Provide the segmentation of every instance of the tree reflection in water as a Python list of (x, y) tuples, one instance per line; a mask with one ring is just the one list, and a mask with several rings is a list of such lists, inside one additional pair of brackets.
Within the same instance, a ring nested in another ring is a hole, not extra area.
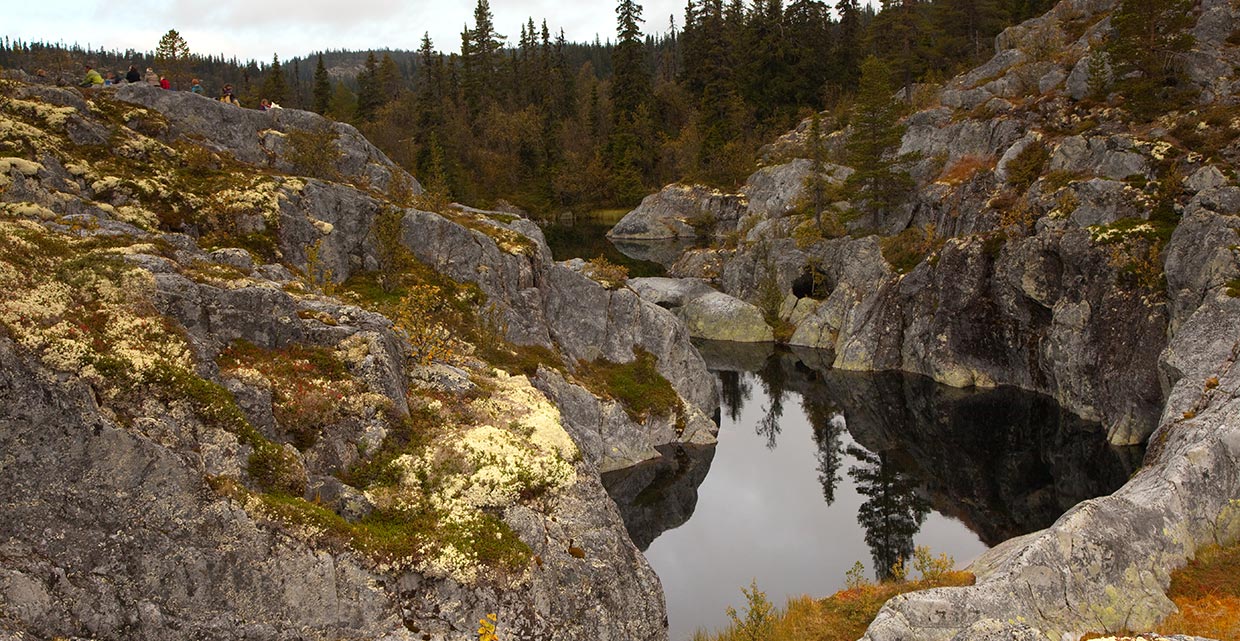
[[(723, 415), (729, 423), (754, 432), (769, 451), (803, 445), (778, 441), (799, 439), (795, 426), (802, 416), (810, 426), (818, 484), (827, 507), (860, 497), (856, 520), (881, 579), (896, 561), (913, 553), (914, 539), (931, 509), (960, 521), (988, 545), (1046, 527), (1075, 503), (1116, 490), (1140, 463), (1144, 449), (1110, 447), (1101, 428), (1062, 411), (1051, 399), (1011, 388), (964, 390), (945, 387), (923, 377), (894, 373), (857, 373), (829, 369), (830, 358), (807, 350), (773, 351), (768, 347), (729, 344), (703, 345), (701, 351), (718, 378)], [(659, 461), (607, 475), (604, 479), (632, 533), (643, 548), (666, 530), (684, 524), (692, 513), (714, 454), (714, 447), (687, 448)], [(761, 412), (744, 412), (747, 404), (761, 402)], [(763, 488), (751, 483), (743, 490), (754, 494)], [(787, 405), (791, 401), (800, 405), (801, 413)], [(733, 471), (716, 471), (726, 479)]]
[(716, 371), (719, 384), (721, 405), (727, 416), (733, 423), (739, 421), (742, 409), (746, 401), (750, 400), (752, 393), (752, 386), (748, 379), (750, 375), (744, 372), (729, 370)]
[(787, 375), (777, 359), (769, 359), (764, 367), (758, 373), (769, 403), (764, 408), (763, 417), (755, 428), (757, 434), (765, 437), (767, 449), (774, 449), (777, 444), (777, 438), (781, 431), (780, 420), (783, 415), (783, 403), (786, 390)]
[(914, 548), (914, 536), (920, 529), (930, 510), (930, 504), (918, 495), (916, 482), (912, 477), (900, 471), (883, 452), (876, 454), (851, 445), (846, 451), (860, 463), (850, 467), (847, 474), (855, 481), (857, 491), (866, 498), (858, 511), (858, 522), (865, 533), (865, 540), (870, 549), (877, 580), (892, 579), (892, 568), (898, 561), (911, 559)]
[(828, 507), (834, 503), (836, 489), (841, 479), (839, 471), (844, 451), (840, 441), (845, 429), (844, 418), (836, 405), (823, 397), (801, 396), (803, 410), (813, 429), (813, 437), (817, 447), (816, 457), (818, 462), (817, 468), (819, 481), (822, 485), (823, 496)]

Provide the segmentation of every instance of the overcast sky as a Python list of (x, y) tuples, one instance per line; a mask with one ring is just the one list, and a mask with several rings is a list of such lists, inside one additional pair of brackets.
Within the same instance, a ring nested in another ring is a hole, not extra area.
[[(121, 3), (98, 0), (16, 0), (0, 25), (0, 35), (32, 41), (38, 40), (118, 50), (153, 50), (167, 29), (178, 29), (195, 53), (216, 54), (269, 61), (274, 53), (285, 59), (327, 49), (417, 49), (422, 33), (428, 30), (438, 50), (458, 51), (463, 25), (473, 22), (474, 0), (129, 0)], [(514, 44), (526, 19), (532, 16), (538, 25), (544, 17), (554, 34), (562, 27), (571, 42), (615, 37), (614, 0), (490, 0), (497, 30)], [(683, 18), (684, 0), (644, 0), (645, 31), (651, 33), (667, 31), (670, 14), (675, 14), (678, 26)]]

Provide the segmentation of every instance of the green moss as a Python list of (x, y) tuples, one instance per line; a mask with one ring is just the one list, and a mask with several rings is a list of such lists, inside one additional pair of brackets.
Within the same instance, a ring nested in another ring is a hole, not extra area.
[(670, 416), (674, 414), (683, 419), (683, 410), (681, 399), (671, 384), (656, 368), (658, 358), (643, 349), (634, 347), (634, 361), (621, 364), (602, 359), (589, 363), (578, 363), (577, 376), (591, 391), (619, 402), (634, 421), (640, 422), (651, 416)]
[(290, 436), (293, 443), (301, 451), (307, 450), (315, 444), (324, 428), (342, 419), (341, 401), (345, 397), (360, 390), (352, 376), (333, 350), (319, 346), (294, 344), (278, 349), (263, 348), (245, 341), (236, 341), (219, 356), (218, 363), (223, 372), (244, 369), (259, 371), (271, 384), (274, 416), (281, 429)]
[(204, 249), (208, 251), (221, 248), (237, 248), (246, 250), (261, 263), (276, 263), (281, 260), (282, 254), (279, 249), (274, 230), (242, 234), (211, 234), (202, 238), (200, 242)]
[(254, 448), (247, 462), (247, 471), (259, 486), (266, 491), (281, 491), (299, 494), (304, 492), (304, 478), (294, 457), (280, 446), (266, 439), (247, 419), (228, 390), (219, 384), (179, 368), (165, 366), (157, 369), (153, 377), (153, 383), (171, 397), (186, 400), (202, 421), (235, 434), (240, 442)]
[(295, 495), (280, 492), (254, 493), (228, 479), (212, 479), (212, 486), (219, 493), (251, 506), (255, 501), (260, 515), (282, 526), (300, 529), (302, 534), (309, 534), (314, 543), (331, 548), (356, 550), (375, 563), (385, 564), (419, 560), (436, 549), (450, 545), (475, 559), (485, 567), (498, 571), (517, 572), (529, 564), (532, 555), (530, 548), (498, 517), (485, 513), (475, 524), (445, 524), (442, 515), (430, 509), (414, 510), (377, 509), (356, 522), (348, 521), (328, 508)]
[(540, 365), (563, 373), (566, 369), (562, 358), (554, 351), (543, 346), (533, 345), (514, 345), (500, 339), (480, 347), (477, 354), (492, 365), (511, 374), (535, 375)]
[(1007, 242), (1006, 236), (1001, 233), (988, 233), (983, 238), (983, 252), (992, 259), (997, 259), (1000, 255)]
[(408, 417), (393, 417), (389, 420), (388, 431), (379, 447), (370, 457), (361, 459), (340, 475), (342, 481), (354, 487), (364, 490), (374, 487), (393, 486), (400, 482), (402, 471), (392, 464), (401, 455), (418, 452), (430, 442), (434, 429), (440, 422), (439, 416), (428, 407), (412, 408)]
[(1046, 145), (1040, 141), (1036, 141), (1025, 146), (1020, 153), (1007, 164), (1006, 168), (1007, 176), (1007, 182), (1018, 190), (1023, 191), (1033, 184), (1041, 175), (1050, 157), (1050, 152)]

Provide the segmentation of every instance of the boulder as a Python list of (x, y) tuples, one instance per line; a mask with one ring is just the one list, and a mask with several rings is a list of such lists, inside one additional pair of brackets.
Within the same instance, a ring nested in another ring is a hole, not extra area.
[(670, 184), (659, 192), (646, 197), (637, 208), (625, 215), (607, 234), (610, 239), (645, 240), (696, 237), (698, 233), (695, 224), (702, 228), (717, 226), (724, 230), (733, 228), (745, 206), (744, 198), (699, 185)]
[(630, 279), (627, 285), (632, 289), (643, 299), (664, 308), (673, 309), (680, 307), (700, 296), (717, 291), (709, 283), (702, 279), (696, 278), (645, 277)]
[(694, 298), (677, 310), (677, 314), (684, 322), (690, 334), (695, 337), (704, 339), (739, 342), (764, 342), (773, 340), (773, 331), (766, 322), (761, 311), (753, 305), (719, 292), (713, 292)]

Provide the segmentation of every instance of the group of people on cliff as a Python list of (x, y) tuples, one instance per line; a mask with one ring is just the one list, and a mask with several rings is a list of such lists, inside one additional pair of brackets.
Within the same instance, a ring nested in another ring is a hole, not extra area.
[[(171, 90), (171, 83), (167, 77), (156, 73), (151, 67), (146, 68), (145, 74), (140, 73), (136, 65), (131, 65), (121, 80), (115, 72), (109, 71), (104, 78), (91, 62), (86, 62), (85, 67), (85, 76), (80, 86), (90, 88), (105, 87), (119, 85), (123, 83), (134, 83), (145, 82), (150, 85), (166, 90)], [(218, 101), (237, 106), (242, 106), (234, 93), (233, 84), (224, 84)], [(205, 96), (205, 91), (199, 78), (193, 78), (188, 91), (196, 94)], [(277, 104), (263, 97), (258, 108), (263, 111), (282, 108)]]

